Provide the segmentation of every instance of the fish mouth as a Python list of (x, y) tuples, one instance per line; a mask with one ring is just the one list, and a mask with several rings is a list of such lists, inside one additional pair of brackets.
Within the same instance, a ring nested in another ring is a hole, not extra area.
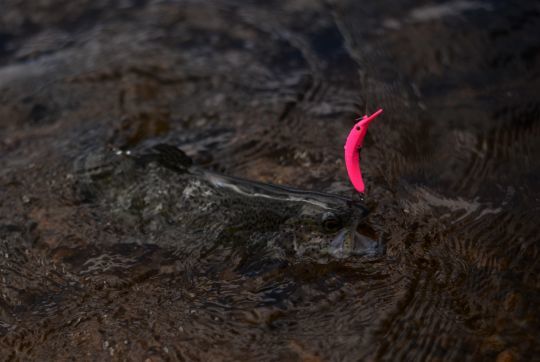
[(339, 259), (343, 259), (352, 256), (372, 256), (380, 254), (382, 249), (380, 243), (376, 240), (370, 238), (358, 232), (357, 228), (358, 224), (356, 224), (352, 227), (341, 230), (331, 242), (329, 248), (329, 253), (333, 256)]

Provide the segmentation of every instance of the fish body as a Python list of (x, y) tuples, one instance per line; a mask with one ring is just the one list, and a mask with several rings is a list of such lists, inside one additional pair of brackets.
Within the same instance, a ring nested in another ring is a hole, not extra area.
[(109, 152), (78, 164), (80, 178), (79, 189), (88, 201), (101, 209), (111, 221), (142, 242), (172, 244), (189, 249), (197, 248), (206, 249), (221, 245), (236, 246), (249, 249), (258, 248), (279, 257), (340, 258), (354, 255), (379, 253), (380, 249), (379, 243), (360, 235), (357, 230), (358, 225), (366, 216), (368, 211), (364, 204), (339, 195), (303, 190), (286, 186), (270, 184), (222, 175), (193, 165), (190, 158), (177, 148), (169, 145), (158, 145), (148, 152), (135, 156)]

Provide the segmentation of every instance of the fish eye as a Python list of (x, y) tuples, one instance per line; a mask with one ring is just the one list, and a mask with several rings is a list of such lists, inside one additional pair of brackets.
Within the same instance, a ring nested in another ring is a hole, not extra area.
[(330, 232), (334, 232), (338, 230), (342, 227), (342, 222), (341, 218), (337, 215), (329, 212), (322, 215), (322, 225), (325, 231)]

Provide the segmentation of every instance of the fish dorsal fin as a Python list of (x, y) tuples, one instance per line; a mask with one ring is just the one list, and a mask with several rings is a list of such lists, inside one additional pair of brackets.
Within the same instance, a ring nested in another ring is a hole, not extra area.
[(181, 150), (174, 146), (166, 144), (159, 144), (153, 147), (153, 149), (158, 152), (157, 157), (158, 162), (164, 166), (171, 169), (178, 171), (187, 171), (191, 167), (193, 163), (192, 159), (188, 156)]

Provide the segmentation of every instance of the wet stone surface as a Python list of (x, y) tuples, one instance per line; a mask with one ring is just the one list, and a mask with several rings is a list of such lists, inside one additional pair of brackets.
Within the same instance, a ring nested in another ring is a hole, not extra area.
[[(540, 106), (538, 99), (540, 60), (540, 7), (531, 0), (509, 5), (496, 1), (204, 1), (3, 1), (0, 16), (0, 346), (3, 360), (205, 360), (532, 360), (538, 353), (539, 324)], [(309, 202), (288, 200), (283, 194), (260, 186), (218, 187), (220, 174), (352, 198), (353, 192), (345, 174), (342, 145), (355, 117), (380, 106), (386, 111), (370, 128), (362, 155), (370, 215), (315, 197)], [(139, 160), (161, 143), (180, 147), (195, 162), (196, 174), (176, 171), (168, 162)], [(331, 249), (353, 230), (358, 234), (348, 254)]]

